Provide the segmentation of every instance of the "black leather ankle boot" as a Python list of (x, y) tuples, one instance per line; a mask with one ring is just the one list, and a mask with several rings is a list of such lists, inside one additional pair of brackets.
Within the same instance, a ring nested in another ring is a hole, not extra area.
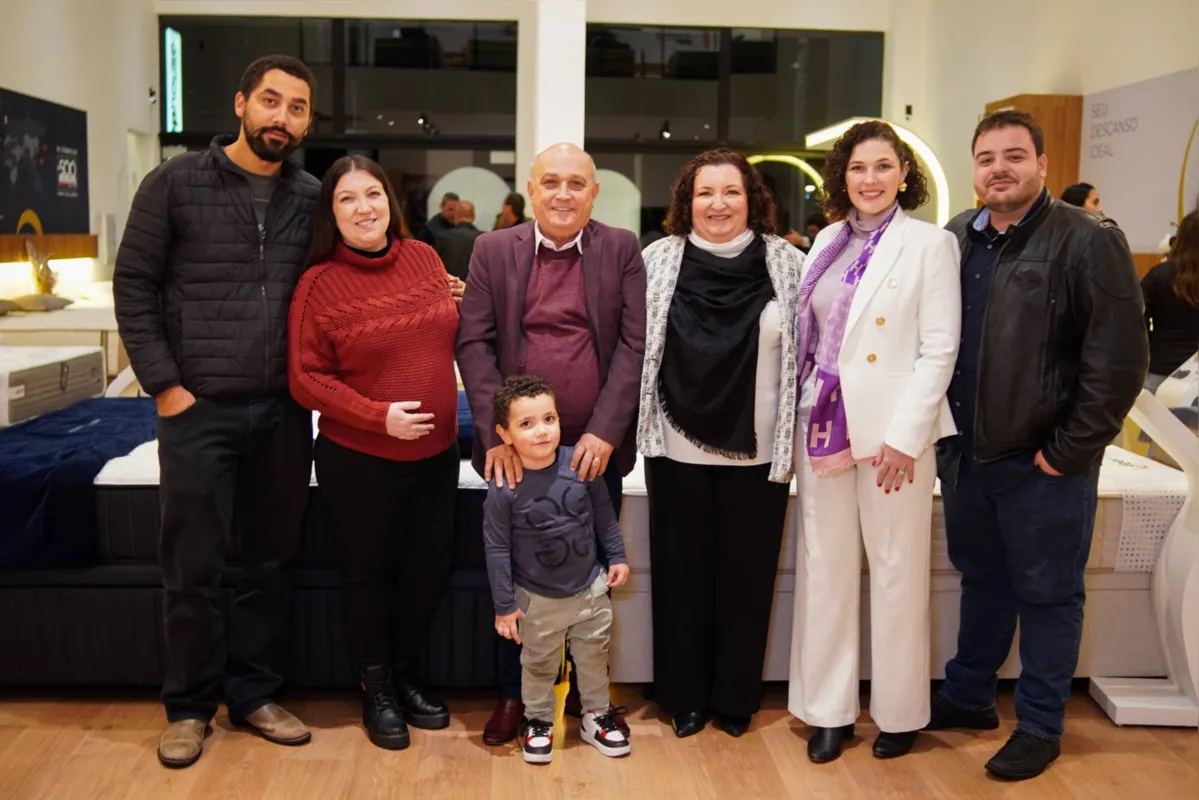
[(444, 702), (424, 689), (415, 677), (413, 668), (410, 662), (400, 660), (393, 665), (392, 676), (392, 684), (405, 717), (409, 724), (416, 728), (432, 730), (443, 729), (449, 726), (450, 716), (448, 708)]
[(844, 742), (852, 738), (854, 734), (853, 724), (837, 728), (815, 727), (813, 735), (808, 744), (808, 752), (810, 760), (815, 763), (826, 763), (839, 758)]
[(363, 666), (360, 671), (360, 683), (363, 705), (363, 723), (371, 742), (380, 748), (398, 750), (408, 748), (410, 741), (409, 732), (390, 679), (390, 667), (386, 665)]

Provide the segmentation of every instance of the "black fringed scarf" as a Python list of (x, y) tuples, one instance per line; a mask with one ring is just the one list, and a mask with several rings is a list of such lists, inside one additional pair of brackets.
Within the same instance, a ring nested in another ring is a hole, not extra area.
[(758, 448), (755, 431), (755, 402), (761, 314), (775, 294), (766, 265), (766, 244), (758, 235), (741, 254), (723, 258), (687, 242), (670, 308), (659, 378), (659, 396), (664, 417), (672, 428), (705, 452), (736, 460), (756, 459)]

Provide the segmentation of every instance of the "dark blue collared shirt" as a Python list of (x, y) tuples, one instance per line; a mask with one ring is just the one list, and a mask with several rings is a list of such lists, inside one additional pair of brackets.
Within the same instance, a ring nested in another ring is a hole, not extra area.
[[(961, 268), (961, 283), (962, 321), (959, 353), (948, 395), (955, 423), (962, 435), (963, 455), (966, 460), (974, 461), (973, 442), (981, 349), (991, 285), (998, 262), (1000, 252), (1012, 232), (1050, 200), (1046, 189), (1020, 221), (1002, 234), (990, 226), (990, 215), (987, 209), (980, 211), (966, 231), (970, 246)], [(1025, 460), (1032, 466), (1032, 459), (1018, 453), (1014, 458), (1022, 467)], [(1001, 466), (1010, 460), (1006, 458), (995, 463), (999, 469), (1008, 470)]]

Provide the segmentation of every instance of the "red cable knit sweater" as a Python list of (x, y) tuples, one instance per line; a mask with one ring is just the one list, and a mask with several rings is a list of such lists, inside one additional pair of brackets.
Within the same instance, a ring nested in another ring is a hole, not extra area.
[[(361, 256), (340, 243), (332, 259), (309, 269), (299, 282), (291, 306), (289, 322), (289, 381), (292, 395), (302, 406), (320, 412), (319, 432), (336, 443), (364, 453), (396, 461), (414, 461), (438, 455), (450, 447), (457, 437), (457, 387), (454, 369), (454, 344), (459, 319), (441, 262), (432, 248), (411, 238), (393, 242), (386, 255), (376, 258)], [(386, 418), (391, 402), (420, 401), (419, 413), (433, 413), (434, 431), (416, 440), (401, 440), (386, 434)]]

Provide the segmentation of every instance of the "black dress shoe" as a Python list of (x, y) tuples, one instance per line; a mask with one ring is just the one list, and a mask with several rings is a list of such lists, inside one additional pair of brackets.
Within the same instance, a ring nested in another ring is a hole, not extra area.
[(696, 734), (703, 730), (707, 722), (707, 714), (703, 711), (692, 711), (674, 715), (672, 719), (672, 727), (677, 738), (685, 738)]
[(402, 661), (395, 664), (392, 671), (392, 683), (405, 717), (410, 725), (417, 728), (431, 730), (443, 729), (449, 726), (450, 718), (449, 710), (445, 703), (422, 687), (413, 676), (413, 671), (410, 665)]
[(854, 725), (849, 725), (838, 728), (815, 728), (815, 732), (808, 744), (808, 751), (809, 759), (815, 763), (826, 763), (837, 759), (841, 754), (842, 747), (845, 741), (853, 737), (854, 733)]
[(718, 714), (714, 721), (714, 726), (718, 728), (734, 738), (740, 737), (748, 731), (751, 723), (751, 716), (739, 716)]
[(994, 708), (979, 711), (961, 708), (937, 693), (933, 695), (931, 703), (931, 716), (929, 724), (923, 730), (934, 731), (953, 729), (992, 730), (999, 728), (999, 720)]
[(390, 680), (390, 669), (388, 665), (372, 665), (360, 668), (360, 684), (363, 706), (363, 723), (370, 741), (380, 748), (392, 750), (406, 749), (409, 745), (409, 731)]
[(1001, 779), (1015, 781), (1028, 779), (1039, 776), (1060, 754), (1060, 742), (1038, 738), (1022, 731), (1016, 731), (998, 753), (987, 762), (985, 769), (994, 776)]
[(917, 738), (918, 731), (896, 733), (880, 732), (872, 748), (874, 756), (881, 759), (887, 759), (900, 757), (910, 752)]

